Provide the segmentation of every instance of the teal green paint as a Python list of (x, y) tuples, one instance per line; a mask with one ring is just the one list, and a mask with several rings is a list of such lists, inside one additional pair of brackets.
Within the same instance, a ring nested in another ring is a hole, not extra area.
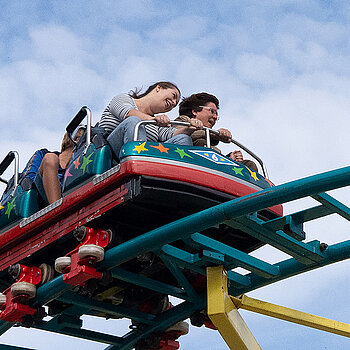
[[(238, 163), (233, 161), (212, 149), (208, 149), (203, 147), (183, 146), (180, 149), (177, 145), (171, 144), (162, 144), (168, 149), (167, 153), (163, 152), (151, 146), (158, 146), (158, 143), (148, 142), (145, 143), (145, 150), (139, 152), (134, 148), (145, 142), (136, 141), (138, 142), (129, 142), (122, 147), (120, 154), (121, 161), (129, 156), (148, 157), (157, 158), (161, 161), (163, 159), (177, 161), (206, 168), (210, 173), (211, 170), (222, 172), (224, 176), (226, 174), (243, 179), (263, 189), (271, 187), (271, 185), (264, 177), (257, 173), (256, 174), (258, 181), (254, 180), (248, 168), (243, 165), (237, 166)], [(198, 151), (202, 152), (206, 150), (213, 153), (218, 161), (218, 164), (208, 158), (203, 157), (193, 152)], [(220, 159), (224, 159), (228, 164), (220, 164)]]

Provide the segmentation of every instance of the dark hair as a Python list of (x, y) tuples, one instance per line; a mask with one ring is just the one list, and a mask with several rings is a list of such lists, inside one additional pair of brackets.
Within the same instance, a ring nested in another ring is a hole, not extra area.
[(153, 90), (159, 85), (161, 88), (166, 89), (170, 88), (178, 90), (179, 94), (180, 97), (181, 95), (181, 93), (179, 89), (174, 83), (168, 82), (157, 82), (148, 87), (146, 91), (144, 93), (140, 94), (142, 88), (135, 88), (135, 90), (131, 90), (128, 95), (135, 99), (138, 99), (143, 97), (150, 93)]
[(215, 104), (218, 110), (219, 108), (219, 100), (213, 95), (203, 92), (200, 93), (194, 94), (186, 98), (183, 98), (182, 102), (179, 105), (179, 115), (185, 115), (191, 118), (192, 118), (196, 117), (192, 114), (192, 110), (196, 111), (200, 111), (203, 109), (199, 106), (203, 106), (211, 102)]

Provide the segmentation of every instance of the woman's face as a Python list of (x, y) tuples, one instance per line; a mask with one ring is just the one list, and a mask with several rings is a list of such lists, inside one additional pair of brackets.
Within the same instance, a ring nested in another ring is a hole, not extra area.
[(178, 90), (174, 88), (162, 88), (158, 85), (155, 89), (156, 93), (155, 104), (154, 102), (156, 112), (154, 113), (163, 113), (168, 112), (174, 108), (178, 103), (180, 98), (180, 95)]
[(213, 102), (205, 103), (205, 107), (202, 107), (202, 111), (198, 111), (192, 110), (192, 114), (194, 115), (196, 119), (201, 120), (204, 126), (210, 128), (212, 128), (215, 124), (218, 118), (218, 112), (217, 107)]

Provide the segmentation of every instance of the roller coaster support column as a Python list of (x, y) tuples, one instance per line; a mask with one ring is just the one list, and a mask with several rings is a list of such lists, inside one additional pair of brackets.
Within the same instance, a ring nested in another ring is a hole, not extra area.
[(208, 316), (217, 328), (230, 349), (241, 350), (256, 350), (261, 349), (259, 345), (246, 324), (240, 315), (236, 307), (228, 293), (227, 282), (227, 277), (221, 265), (216, 267), (207, 267), (207, 284), (208, 306)]
[(244, 295), (240, 298), (233, 297), (228, 294), (226, 273), (221, 266), (207, 268), (208, 315), (223, 337), (230, 349), (244, 349), (251, 350), (260, 348), (247, 326), (239, 314), (237, 309), (240, 308), (280, 319), (343, 336), (350, 337), (350, 325), (288, 308), (250, 298)]

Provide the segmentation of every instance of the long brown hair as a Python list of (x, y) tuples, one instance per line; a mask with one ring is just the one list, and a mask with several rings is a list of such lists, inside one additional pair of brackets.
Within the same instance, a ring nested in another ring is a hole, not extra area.
[(180, 97), (181, 95), (181, 93), (179, 89), (174, 83), (161, 81), (153, 84), (147, 88), (147, 89), (144, 93), (140, 94), (142, 88), (135, 88), (135, 90), (131, 90), (128, 95), (135, 99), (139, 99), (147, 95), (148, 94), (158, 86), (159, 86), (164, 89), (166, 89), (170, 88), (178, 90), (179, 94)]
[[(75, 145), (68, 135), (68, 133), (66, 132), (63, 137), (61, 145), (61, 152), (62, 152), (70, 148), (72, 148), (73, 149)], [(74, 139), (76, 141), (78, 141), (85, 131), (85, 129), (84, 127), (80, 127), (76, 133)]]

